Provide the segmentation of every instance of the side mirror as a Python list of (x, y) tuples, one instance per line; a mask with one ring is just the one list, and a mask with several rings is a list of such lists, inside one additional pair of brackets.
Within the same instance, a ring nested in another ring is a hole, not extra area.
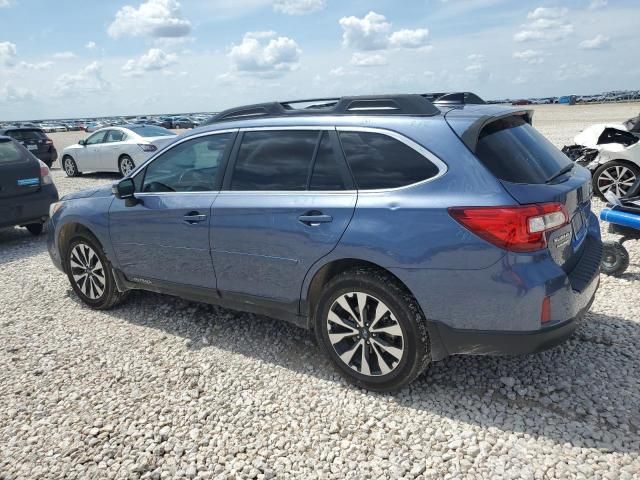
[(130, 199), (134, 198), (135, 190), (135, 184), (132, 178), (125, 178), (113, 186), (113, 192), (118, 199)]
[(86, 141), (83, 139), (82, 139), (78, 141), (78, 144), (82, 146), (85, 146), (86, 145)]

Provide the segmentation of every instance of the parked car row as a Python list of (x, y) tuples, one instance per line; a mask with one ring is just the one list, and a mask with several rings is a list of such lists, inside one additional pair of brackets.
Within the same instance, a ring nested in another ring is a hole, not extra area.
[(41, 128), (25, 126), (17, 127), (18, 126), (10, 127), (0, 128), (0, 136), (5, 136), (15, 139), (36, 157), (46, 164), (50, 168), (57, 158), (58, 154), (53, 142)]

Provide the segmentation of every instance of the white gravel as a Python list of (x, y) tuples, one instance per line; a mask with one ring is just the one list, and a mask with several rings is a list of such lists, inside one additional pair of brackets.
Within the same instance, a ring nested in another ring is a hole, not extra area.
[[(640, 245), (630, 241), (631, 269), (620, 279), (603, 276), (595, 304), (574, 337), (564, 345), (543, 353), (517, 358), (457, 357), (433, 364), (427, 374), (396, 395), (372, 394), (349, 387), (334, 373), (306, 332), (274, 320), (149, 293), (135, 293), (127, 303), (110, 312), (95, 312), (79, 304), (66, 279), (49, 261), (44, 238), (33, 239), (24, 229), (0, 229), (0, 479), (187, 478), (415, 478), (640, 479), (640, 283)], [(570, 107), (554, 107), (537, 112), (535, 124), (561, 147), (578, 129), (563, 117), (580, 113)], [(112, 175), (92, 175), (70, 180), (57, 168), (53, 176), (62, 194), (116, 179)], [(582, 114), (582, 127), (602, 113), (594, 107)], [(613, 112), (611, 120), (627, 118), (636, 108)]]

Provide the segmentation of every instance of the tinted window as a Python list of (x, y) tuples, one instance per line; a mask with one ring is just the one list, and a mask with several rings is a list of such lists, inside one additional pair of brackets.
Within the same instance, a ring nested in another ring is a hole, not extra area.
[(147, 166), (142, 191), (147, 192), (160, 192), (211, 191), (216, 189), (216, 175), (221, 162), (231, 145), (235, 134), (227, 133), (196, 138), (182, 143), (168, 150)]
[(396, 188), (416, 183), (434, 176), (438, 173), (438, 168), (427, 159), (414, 149), (395, 139), (384, 134), (367, 132), (340, 132), (341, 143), (358, 188), (362, 190)]
[(476, 155), (487, 168), (499, 179), (516, 183), (526, 183), (541, 184), (571, 162), (567, 157), (521, 117), (514, 116), (496, 121), (491, 123), (483, 129), (480, 135), (476, 150)]
[(7, 135), (12, 137), (20, 141), (31, 140), (39, 140), (47, 138), (45, 133), (43, 131), (35, 129), (23, 129), (19, 130), (13, 130), (7, 131)]
[(241, 144), (232, 178), (231, 190), (250, 190), (273, 191), (280, 190), (291, 191), (306, 190), (309, 172), (319, 134), (315, 131), (259, 131), (245, 133)]
[(109, 130), (106, 137), (105, 142), (106, 143), (119, 142), (124, 141), (125, 137), (125, 133), (119, 130)]
[(314, 164), (309, 190), (343, 190), (345, 187), (336, 159), (329, 134), (324, 131)]
[(17, 145), (12, 141), (0, 141), (0, 164), (25, 160), (25, 158)]
[(86, 145), (91, 145), (103, 143), (104, 138), (107, 132), (105, 131), (101, 131), (94, 134), (87, 138), (85, 142)]
[(147, 125), (143, 125), (141, 126), (134, 126), (126, 127), (130, 130), (143, 137), (173, 136), (177, 134), (171, 131), (159, 126)]

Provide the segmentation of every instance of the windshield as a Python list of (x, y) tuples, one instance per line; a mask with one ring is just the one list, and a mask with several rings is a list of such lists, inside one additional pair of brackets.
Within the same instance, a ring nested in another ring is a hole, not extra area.
[(150, 137), (171, 136), (175, 136), (175, 133), (162, 127), (150, 125), (142, 125), (138, 126), (130, 126), (126, 128), (141, 136), (146, 138)]
[(13, 141), (0, 141), (0, 164), (21, 161), (25, 159), (20, 151)]
[(482, 130), (477, 144), (476, 155), (487, 168), (499, 179), (513, 183), (542, 184), (555, 175), (561, 170), (572, 163), (570, 159), (520, 116), (513, 116), (492, 122)]

